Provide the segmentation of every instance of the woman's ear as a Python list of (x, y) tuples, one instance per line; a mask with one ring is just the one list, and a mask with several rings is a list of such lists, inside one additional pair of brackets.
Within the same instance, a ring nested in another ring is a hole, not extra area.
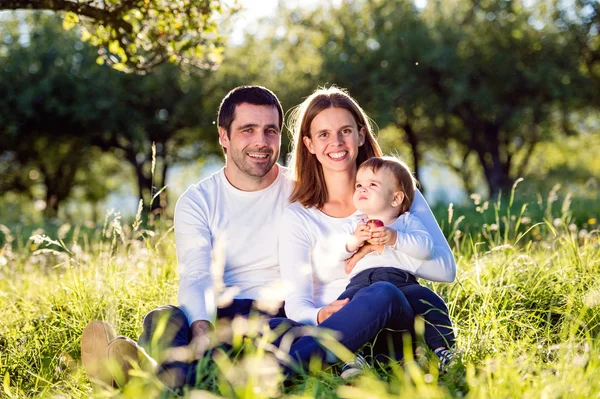
[(366, 130), (363, 126), (359, 131), (359, 147), (363, 145), (365, 141), (366, 135)]
[(312, 141), (308, 136), (304, 136), (303, 138), (303, 142), (306, 147), (311, 154), (315, 154), (314, 147)]
[(405, 193), (401, 191), (399, 191), (395, 193), (392, 201), (392, 205), (393, 207), (397, 207), (400, 206), (403, 202), (405, 197)]

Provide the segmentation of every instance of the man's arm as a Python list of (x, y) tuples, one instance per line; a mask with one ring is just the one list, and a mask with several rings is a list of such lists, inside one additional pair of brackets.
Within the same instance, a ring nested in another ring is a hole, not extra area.
[(208, 225), (206, 204), (198, 194), (195, 199), (187, 192), (178, 201), (175, 212), (175, 237), (178, 261), (178, 268), (180, 281), (179, 286), (178, 299), (181, 308), (186, 315), (192, 329), (192, 335), (202, 335), (211, 329), (210, 325), (216, 314), (215, 295), (211, 273), (212, 251), (212, 237)]

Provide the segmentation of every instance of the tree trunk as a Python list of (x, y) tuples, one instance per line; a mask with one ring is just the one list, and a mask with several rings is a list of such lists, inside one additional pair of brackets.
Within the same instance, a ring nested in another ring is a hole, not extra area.
[(45, 199), (46, 201), (46, 207), (44, 210), (44, 218), (47, 220), (57, 217), (58, 215), (60, 200), (56, 194), (52, 192), (52, 191), (48, 186)]
[(507, 194), (510, 189), (512, 182), (508, 172), (508, 165), (501, 162), (497, 154), (492, 154), (492, 164), (485, 172), (490, 193), (490, 198), (495, 199), (500, 193)]
[(487, 125), (484, 132), (473, 132), (474, 135), (479, 134), (482, 139), (472, 141), (476, 144), (474, 149), (477, 154), (485, 176), (489, 191), (490, 198), (495, 199), (501, 193), (506, 194), (510, 189), (512, 182), (510, 175), (510, 157), (506, 157), (505, 161), (502, 160), (500, 138), (500, 132), (498, 127)]
[(145, 189), (151, 190), (151, 180), (146, 177), (144, 173), (143, 168), (144, 162), (138, 162), (137, 155), (132, 147), (126, 148), (121, 147), (125, 152), (127, 161), (132, 165), (135, 171), (136, 175), (138, 190), (138, 194), (139, 200), (142, 200), (144, 204), (148, 203), (146, 202), (144, 193)]
[(48, 166), (43, 164), (39, 166), (41, 172), (44, 177), (44, 183), (46, 187), (46, 193), (45, 197), (46, 203), (44, 214), (47, 219), (55, 217), (58, 215), (60, 204), (69, 197), (75, 182), (75, 177), (77, 170), (81, 167), (83, 159), (86, 158), (85, 151), (69, 151), (59, 162), (55, 161), (59, 166), (53, 165)]
[(151, 179), (146, 177), (143, 171), (143, 164), (136, 163), (134, 166), (136, 172), (138, 187), (138, 191), (139, 199), (143, 201), (147, 205), (150, 198), (145, 198), (145, 192), (151, 192), (151, 188), (152, 184)]
[[(421, 156), (419, 148), (419, 142), (418, 135), (414, 131), (410, 123), (407, 122), (402, 124), (397, 124), (397, 126), (405, 131), (407, 138), (407, 140), (411, 148), (412, 156), (413, 169), (413, 173), (417, 181), (420, 181), (420, 174), (419, 172), (421, 160)], [(424, 193), (424, 188), (422, 185), (420, 189)]]
[[(167, 206), (167, 189), (161, 190), (166, 186), (166, 178), (168, 167), (168, 165), (165, 159), (166, 157), (163, 156), (161, 179), (161, 181), (156, 181), (153, 190), (153, 197), (158, 191), (162, 190), (158, 196), (153, 199), (152, 203), (151, 212), (156, 215), (163, 213)], [(155, 177), (159, 174), (155, 173)]]
[(46, 190), (45, 200), (46, 202), (46, 207), (44, 211), (44, 215), (46, 219), (57, 217), (61, 205), (65, 199), (69, 197), (73, 184), (74, 176), (66, 175), (61, 175), (60, 173), (56, 176), (45, 176)]

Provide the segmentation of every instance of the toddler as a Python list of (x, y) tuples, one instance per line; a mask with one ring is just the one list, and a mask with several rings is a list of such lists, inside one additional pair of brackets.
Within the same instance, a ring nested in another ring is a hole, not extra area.
[(355, 191), (353, 199), (355, 207), (367, 217), (347, 226), (348, 236), (344, 248), (340, 248), (340, 259), (346, 259), (356, 252), (367, 242), (375, 245), (376, 250), (365, 255), (353, 264), (346, 262), (346, 273), (351, 275), (351, 281), (338, 299), (351, 298), (360, 290), (376, 282), (385, 281), (392, 283), (403, 293), (416, 314), (421, 314), (425, 321), (425, 340), (427, 344), (441, 360), (441, 364), (448, 364), (454, 355), (448, 350), (454, 345), (454, 336), (446, 305), (442, 299), (430, 289), (419, 284), (417, 280), (419, 267), (423, 261), (431, 257), (433, 250), (433, 239), (420, 220), (409, 212), (414, 196), (416, 185), (410, 170), (404, 162), (392, 157), (370, 158), (361, 164), (357, 172)]

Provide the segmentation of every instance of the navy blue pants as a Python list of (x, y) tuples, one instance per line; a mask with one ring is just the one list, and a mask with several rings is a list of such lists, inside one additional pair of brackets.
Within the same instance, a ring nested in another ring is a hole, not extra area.
[(427, 344), (432, 350), (442, 347), (451, 348), (454, 344), (455, 338), (451, 322), (448, 315), (448, 309), (443, 299), (430, 289), (419, 284), (415, 276), (403, 270), (392, 267), (379, 267), (362, 271), (352, 278), (345, 290), (338, 299), (354, 298), (364, 290), (373, 285), (382, 282), (389, 282), (399, 289), (404, 295), (414, 312), (422, 316), (425, 321), (425, 328), (424, 337)]
[[(393, 284), (386, 282), (378, 282), (355, 294), (351, 301), (317, 327), (335, 331), (339, 342), (352, 352), (356, 352), (366, 344), (371, 342), (373, 357), (401, 359), (403, 355), (403, 338), (408, 334), (414, 344), (414, 313), (404, 295)], [(297, 361), (300, 366), (306, 366), (311, 358), (316, 357), (326, 363), (327, 351), (313, 335), (306, 335), (295, 340), (290, 349), (290, 355)], [(286, 325), (288, 329), (303, 326), (289, 319), (279, 318), (272, 318), (269, 325), (273, 329)]]
[[(375, 354), (388, 355), (401, 359), (403, 346), (402, 339), (407, 332), (414, 338), (414, 312), (402, 292), (389, 282), (379, 282), (363, 289), (346, 305), (318, 326), (337, 332), (339, 340), (345, 347), (354, 352), (367, 343), (372, 342), (377, 338), (373, 349)], [(186, 316), (178, 307), (167, 305), (151, 311), (144, 319), (143, 330), (138, 342), (153, 358), (160, 359), (160, 350), (188, 345), (191, 338), (191, 333)], [(290, 347), (290, 356), (302, 367), (307, 366), (311, 358), (317, 357), (326, 362), (327, 351), (313, 335), (299, 336)], [(217, 317), (221, 319), (232, 318), (236, 315), (248, 316), (253, 308), (253, 301), (248, 299), (235, 300), (228, 308), (218, 309)], [(178, 368), (185, 373), (187, 384), (195, 384), (197, 380), (196, 367), (198, 363), (173, 362), (160, 365), (164, 368)], [(278, 328), (283, 332), (289, 332), (294, 328), (302, 325), (284, 317), (282, 310), (268, 321), (272, 329)], [(286, 366), (285, 371), (288, 376), (294, 375), (294, 369)], [(386, 329), (380, 334), (381, 329)]]
[[(160, 361), (162, 355), (166, 349), (189, 345), (191, 338), (191, 330), (186, 316), (181, 309), (173, 305), (165, 305), (153, 310), (146, 315), (143, 322), (143, 329), (137, 343), (153, 358)], [(275, 314), (268, 314), (257, 310), (254, 306), (254, 301), (250, 299), (234, 299), (231, 305), (217, 309), (217, 318), (221, 320), (232, 319), (236, 316), (248, 316), (253, 312), (270, 317), (283, 317), (285, 314), (282, 306)], [(186, 384), (193, 385), (197, 382), (196, 368), (198, 361), (192, 363), (180, 362), (163, 363), (159, 366), (165, 369), (178, 368), (186, 375)], [(230, 349), (226, 345), (222, 345), (221, 349)], [(211, 356), (212, 352), (206, 355)]]

